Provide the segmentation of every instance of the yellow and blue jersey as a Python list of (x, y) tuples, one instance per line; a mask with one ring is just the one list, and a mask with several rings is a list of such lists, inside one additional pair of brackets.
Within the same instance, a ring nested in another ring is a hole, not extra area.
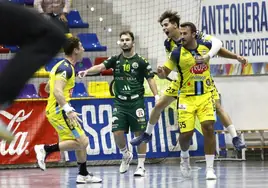
[(197, 48), (192, 50), (188, 50), (181, 45), (178, 45), (176, 49), (171, 52), (169, 59), (167, 62), (169, 68), (173, 71), (176, 67), (178, 71), (179, 88), (180, 94), (191, 95), (201, 95), (209, 92), (214, 89), (213, 81), (210, 74), (210, 69), (209, 62), (200, 63), (196, 62), (195, 57), (204, 55), (208, 53), (211, 48), (211, 42), (206, 42), (201, 40), (197, 40)]
[(75, 71), (73, 65), (66, 59), (64, 59), (56, 64), (52, 69), (50, 73), (49, 82), (49, 86), (50, 94), (48, 100), (48, 102), (46, 108), (46, 112), (48, 112), (50, 114), (57, 114), (62, 110), (60, 106), (59, 106), (53, 93), (55, 85), (55, 81), (58, 80), (62, 80), (66, 81), (66, 84), (63, 91), (64, 97), (67, 103), (68, 102), (69, 102), (72, 95), (72, 92), (75, 85)]

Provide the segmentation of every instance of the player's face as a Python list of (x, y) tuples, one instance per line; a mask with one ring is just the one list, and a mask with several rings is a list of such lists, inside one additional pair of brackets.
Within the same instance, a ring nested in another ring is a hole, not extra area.
[(185, 27), (181, 27), (180, 29), (180, 33), (182, 41), (183, 46), (185, 46), (190, 43), (194, 40), (195, 40), (195, 33), (192, 33), (191, 28), (187, 26)]
[(129, 34), (125, 34), (121, 36), (120, 41), (120, 47), (124, 52), (128, 52), (131, 51), (132, 47), (133, 49), (134, 43), (132, 40), (131, 36)]
[(164, 19), (161, 23), (162, 27), (162, 28), (164, 32), (167, 36), (169, 38), (171, 38), (175, 36), (176, 31), (177, 32), (176, 28), (177, 30), (177, 25), (176, 23), (172, 24), (169, 20), (169, 18)]
[(76, 48), (75, 51), (77, 55), (77, 59), (79, 60), (82, 59), (84, 51), (84, 49), (81, 42), (79, 42), (79, 48)]

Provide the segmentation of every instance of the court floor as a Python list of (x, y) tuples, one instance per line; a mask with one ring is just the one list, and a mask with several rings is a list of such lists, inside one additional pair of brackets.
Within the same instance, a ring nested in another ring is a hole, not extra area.
[(212, 181), (205, 181), (205, 163), (196, 163), (192, 164), (192, 172), (193, 176), (192, 179), (183, 179), (180, 174), (178, 163), (174, 164), (151, 164), (146, 165), (146, 176), (137, 178), (133, 176), (136, 166), (132, 165), (127, 173), (123, 174), (118, 174), (118, 166), (108, 166), (88, 167), (88, 169), (96, 175), (102, 178), (104, 182), (97, 184), (92, 184), (76, 185), (75, 181), (76, 179), (77, 168), (49, 168), (44, 172), (38, 169), (22, 169), (0, 170), (0, 187), (3, 188), (62, 188), (66, 187), (75, 188), (134, 188), (181, 188), (233, 188), (263, 188), (268, 187), (268, 161), (263, 162), (259, 161), (241, 162), (216, 162), (215, 167), (215, 171), (219, 179)]

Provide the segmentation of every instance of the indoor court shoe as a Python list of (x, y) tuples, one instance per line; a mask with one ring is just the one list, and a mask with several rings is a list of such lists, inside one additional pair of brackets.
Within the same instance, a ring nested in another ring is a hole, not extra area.
[(36, 158), (39, 166), (41, 170), (44, 170), (42, 171), (46, 170), (46, 166), (45, 161), (46, 153), (44, 149), (44, 145), (35, 145), (34, 148), (36, 154)]
[(214, 169), (210, 168), (208, 170), (207, 168), (206, 175), (206, 180), (216, 180), (217, 178), (217, 177), (214, 172)]
[(92, 174), (90, 174), (86, 176), (80, 175), (77, 176), (76, 183), (79, 184), (94, 183), (101, 183), (102, 181), (103, 180), (97, 177)]
[(135, 170), (134, 176), (139, 177), (144, 177), (145, 175), (145, 171), (146, 171), (144, 167), (137, 167), (136, 172)]
[(232, 142), (235, 148), (240, 151), (241, 150), (244, 148), (246, 148), (245, 142), (244, 144), (241, 138), (237, 136), (238, 137), (234, 137), (232, 140)]
[(131, 152), (127, 152), (129, 153), (125, 156), (123, 156), (121, 164), (119, 169), (120, 173), (124, 173), (128, 171), (130, 163), (133, 158), (133, 154)]
[(144, 143), (148, 143), (152, 138), (152, 133), (150, 136), (148, 133), (144, 132), (143, 134), (131, 140), (130, 142), (133, 146), (137, 146), (141, 144), (142, 142)]
[(0, 139), (4, 140), (9, 143), (12, 142), (13, 138), (14, 140), (14, 135), (8, 130), (7, 129), (7, 128), (4, 123), (0, 120)]
[(191, 169), (190, 164), (189, 157), (187, 158), (181, 158), (180, 168), (182, 176), (185, 178), (190, 178), (191, 176)]

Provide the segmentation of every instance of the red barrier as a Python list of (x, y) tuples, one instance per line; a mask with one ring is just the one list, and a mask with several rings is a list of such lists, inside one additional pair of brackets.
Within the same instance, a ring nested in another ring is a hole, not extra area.
[[(11, 107), (4, 111), (0, 111), (0, 118), (7, 124), (8, 128), (14, 131), (15, 137), (11, 144), (8, 144), (4, 141), (0, 141), (0, 164), (17, 164), (36, 163), (36, 159), (34, 149), (34, 145), (43, 143), (50, 144), (58, 142), (58, 137), (56, 132), (46, 119), (45, 113), (46, 101), (26, 101), (22, 102), (15, 102)], [(58, 151), (57, 153), (50, 155), (47, 159), (48, 162), (56, 161), (60, 161), (60, 154)]]

